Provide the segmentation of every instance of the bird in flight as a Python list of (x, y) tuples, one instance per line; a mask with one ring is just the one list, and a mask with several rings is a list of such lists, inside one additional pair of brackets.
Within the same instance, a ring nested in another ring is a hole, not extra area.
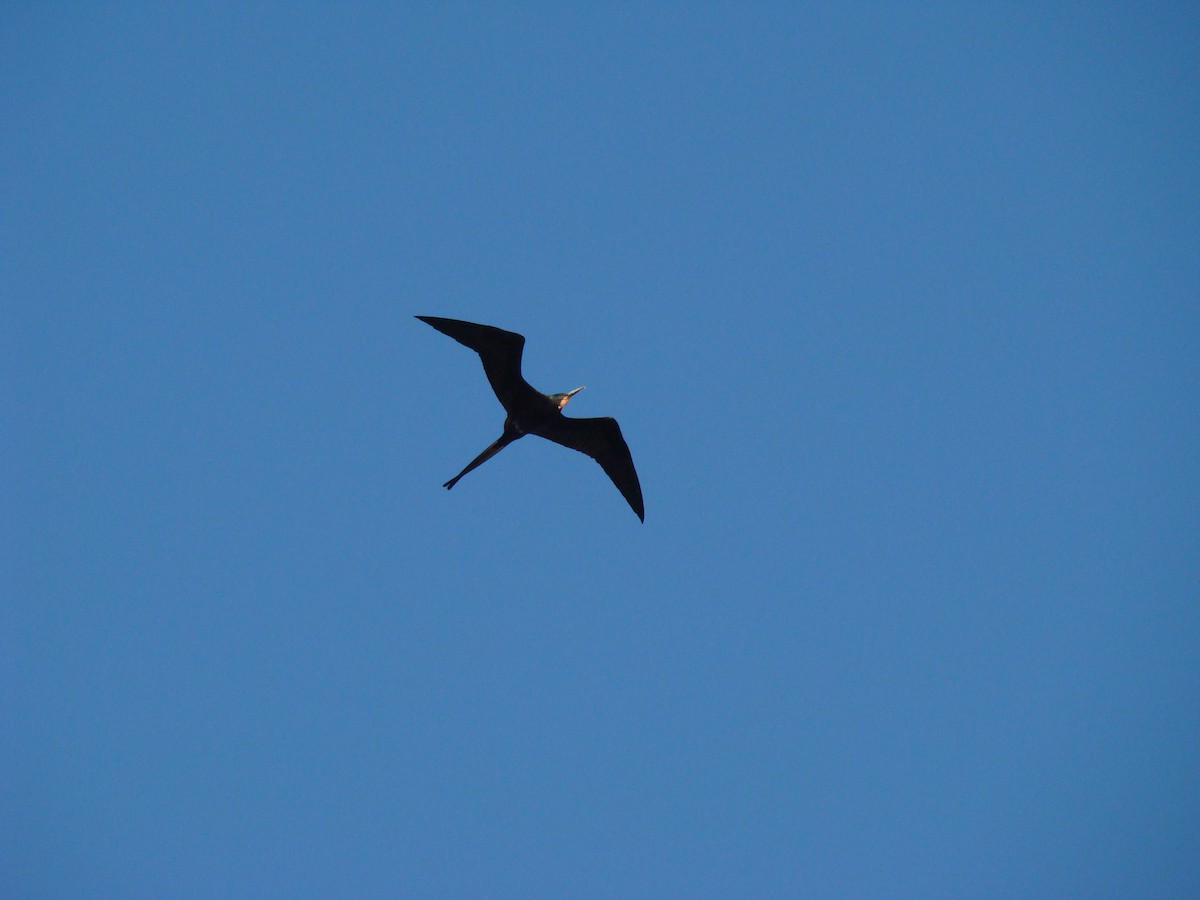
[(502, 435), (459, 473), (442, 485), (449, 490), (466, 474), (485, 462), (509, 444), (527, 434), (533, 434), (586, 454), (598, 462), (640, 519), (644, 522), (644, 506), (639, 480), (627, 445), (616, 420), (608, 417), (590, 418), (568, 418), (560, 411), (582, 387), (563, 393), (545, 395), (531, 387), (521, 375), (521, 363), (525, 337), (490, 326), (452, 319), (428, 316), (415, 317), (478, 353), (491, 386), (507, 414)]

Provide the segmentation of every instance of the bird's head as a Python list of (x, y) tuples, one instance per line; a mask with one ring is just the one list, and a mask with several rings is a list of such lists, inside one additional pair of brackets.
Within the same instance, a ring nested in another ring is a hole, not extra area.
[(585, 388), (581, 386), (569, 392), (552, 394), (549, 399), (553, 402), (558, 410), (562, 409), (573, 395), (574, 395)]

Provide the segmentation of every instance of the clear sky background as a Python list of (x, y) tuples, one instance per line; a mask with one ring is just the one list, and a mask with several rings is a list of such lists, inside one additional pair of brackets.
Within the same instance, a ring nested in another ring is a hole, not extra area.
[[(22, 4), (0, 11), (0, 278), (3, 352), (0, 871), (4, 896), (439, 896), (1194, 897), (1200, 894), (1200, 111), (1200, 12), (1193, 3), (835, 3), (821, 4)], [(587, 385), (567, 413), (618, 417), (640, 472), (647, 512), (642, 526), (593, 461), (534, 437), (516, 443), (447, 493), (440, 485), (500, 434), (503, 414), (473, 353), (411, 317), (417, 313), (479, 321), (526, 334), (525, 376), (545, 393)]]

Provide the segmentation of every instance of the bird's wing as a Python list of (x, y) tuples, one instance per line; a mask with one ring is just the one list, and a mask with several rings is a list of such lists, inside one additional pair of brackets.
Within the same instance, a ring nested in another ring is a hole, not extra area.
[(544, 438), (586, 454), (597, 461), (642, 521), (644, 521), (644, 505), (639, 481), (630, 452), (616, 420), (610, 417), (588, 418), (573, 418), (560, 415), (533, 432)]
[(521, 372), (522, 353), (525, 339), (522, 335), (490, 326), (446, 318), (427, 316), (415, 317), (478, 353), (481, 359), (485, 373), (497, 397), (506, 410), (535, 391), (523, 378)]

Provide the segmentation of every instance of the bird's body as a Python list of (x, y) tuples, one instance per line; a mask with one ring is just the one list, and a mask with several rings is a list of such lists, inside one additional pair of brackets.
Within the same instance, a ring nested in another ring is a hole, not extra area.
[(439, 317), (416, 316), (422, 321), (478, 353), (489, 382), (507, 414), (502, 435), (457, 475), (443, 485), (449, 490), (466, 474), (489, 459), (510, 443), (527, 434), (534, 434), (591, 456), (600, 464), (640, 519), (644, 521), (644, 507), (639, 481), (626, 443), (615, 418), (568, 418), (560, 410), (580, 388), (564, 393), (545, 395), (531, 387), (521, 375), (521, 360), (525, 339), (521, 335), (490, 326)]

